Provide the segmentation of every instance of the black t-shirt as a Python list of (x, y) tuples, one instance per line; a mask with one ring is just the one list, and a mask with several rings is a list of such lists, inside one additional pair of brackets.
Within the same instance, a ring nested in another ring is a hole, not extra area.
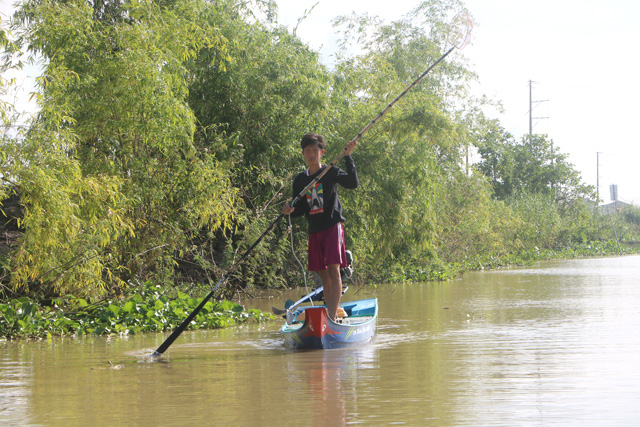
[[(337, 190), (338, 184), (349, 189), (355, 189), (359, 184), (355, 165), (351, 156), (345, 156), (346, 172), (334, 166), (304, 195), (296, 202), (294, 211), (290, 216), (295, 217), (305, 215), (309, 224), (309, 234), (317, 233), (345, 220), (342, 214), (342, 209)], [(328, 166), (323, 166), (319, 171), (310, 176), (308, 170), (297, 175), (293, 183), (293, 197), (295, 197)]]

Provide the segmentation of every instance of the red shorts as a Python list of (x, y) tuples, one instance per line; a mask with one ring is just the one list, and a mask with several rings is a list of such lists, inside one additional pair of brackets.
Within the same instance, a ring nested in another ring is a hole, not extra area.
[(308, 267), (309, 271), (315, 271), (326, 270), (328, 265), (335, 264), (340, 264), (341, 268), (347, 267), (346, 252), (344, 242), (344, 230), (341, 222), (327, 229), (309, 235), (308, 244)]

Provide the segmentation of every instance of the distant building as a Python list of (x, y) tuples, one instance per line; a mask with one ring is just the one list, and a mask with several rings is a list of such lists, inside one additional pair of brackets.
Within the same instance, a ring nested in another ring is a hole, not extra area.
[(601, 205), (598, 208), (602, 213), (607, 214), (611, 213), (616, 214), (622, 212), (625, 208), (633, 206), (631, 204), (618, 200), (616, 200), (610, 203)]

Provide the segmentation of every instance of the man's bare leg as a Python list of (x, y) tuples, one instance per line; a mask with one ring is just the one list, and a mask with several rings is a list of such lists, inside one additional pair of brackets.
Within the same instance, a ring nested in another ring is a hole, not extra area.
[(322, 280), (323, 286), (325, 303), (327, 308), (328, 315), (331, 320), (336, 320), (337, 312), (342, 292), (342, 284), (340, 272), (340, 264), (332, 264), (328, 266), (327, 270), (322, 270), (317, 272)]

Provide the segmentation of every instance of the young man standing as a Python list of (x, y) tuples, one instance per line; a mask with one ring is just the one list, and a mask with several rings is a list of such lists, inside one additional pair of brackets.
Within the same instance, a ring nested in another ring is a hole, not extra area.
[[(350, 155), (356, 145), (356, 141), (350, 141), (344, 149), (346, 172), (334, 165), (292, 208), (286, 203), (282, 210), (283, 214), (295, 217), (305, 215), (309, 223), (308, 258), (308, 269), (317, 273), (322, 279), (325, 301), (329, 318), (335, 321), (342, 290), (340, 268), (347, 266), (344, 238), (342, 207), (337, 192), (338, 184), (349, 189), (356, 189), (359, 183), (354, 162)], [(329, 166), (322, 165), (322, 157), (325, 153), (326, 143), (323, 137), (315, 133), (310, 133), (303, 136), (301, 142), (302, 154), (308, 166), (307, 170), (299, 174), (293, 182), (293, 196), (295, 197)]]

